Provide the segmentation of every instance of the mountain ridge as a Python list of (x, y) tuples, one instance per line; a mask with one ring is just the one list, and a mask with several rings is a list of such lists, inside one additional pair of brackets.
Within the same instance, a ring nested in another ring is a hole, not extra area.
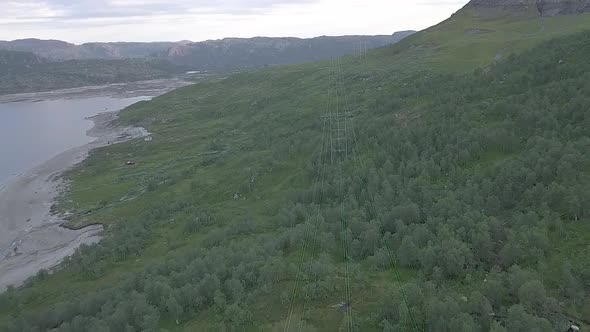
[[(369, 43), (368, 47), (379, 47), (396, 42), (416, 32), (407, 30), (396, 32), (391, 35), (359, 36), (323, 36), (312, 38), (280, 37), (227, 38), (197, 42), (186, 41), (170, 42), (87, 42), (79, 45), (59, 40), (46, 40), (33, 38), (21, 39), (10, 41), (0, 41), (0, 49), (16, 51), (30, 52), (53, 61), (100, 59), (145, 58), (153, 57), (158, 58), (166, 58), (171, 57), (173, 61), (175, 57), (187, 53), (180, 51), (196, 47), (211, 46), (216, 47), (230, 43), (238, 43), (255, 49), (257, 43), (264, 41), (278, 43), (294, 43), (299, 44), (318, 41), (328, 42), (351, 41), (360, 43), (365, 42)], [(344, 48), (347, 52), (354, 49), (354, 45), (348, 45)], [(205, 52), (210, 51), (205, 48)]]
[(174, 63), (192, 66), (202, 70), (213, 70), (234, 67), (257, 67), (269, 65), (277, 65), (315, 61), (325, 58), (340, 56), (378, 47), (394, 44), (415, 33), (414, 31), (402, 31), (389, 35), (365, 36), (323, 36), (307, 39), (291, 37), (285, 37), (277, 38), (273, 37), (235, 38), (226, 38), (218, 40), (211, 40), (177, 46), (168, 50), (166, 57)]
[(588, 12), (590, 12), (590, 2), (586, 0), (471, 0), (466, 6), (466, 8), (487, 9), (491, 8), (519, 12), (531, 12), (543, 17), (550, 17), (562, 15), (573, 15)]

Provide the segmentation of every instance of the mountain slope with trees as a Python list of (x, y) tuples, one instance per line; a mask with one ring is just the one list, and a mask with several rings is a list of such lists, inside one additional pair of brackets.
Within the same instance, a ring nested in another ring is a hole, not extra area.
[(26, 66), (35, 65), (46, 62), (46, 60), (32, 53), (26, 52), (14, 51), (0, 50), (0, 66), (3, 70), (7, 70), (9, 67), (22, 66)]
[[(172, 64), (164, 60), (148, 59), (100, 60), (74, 60), (59, 62), (52, 62), (31, 53), (11, 51), (0, 51), (0, 94), (6, 94), (32, 92), (47, 91), (85, 86), (139, 81), (162, 78), (169, 78), (185, 72), (186, 68)], [(3, 61), (3, 54), (19, 54), (18, 61)]]
[[(43, 271), (21, 288), (0, 295), (0, 323), (9, 331), (158, 331), (496, 331), (566, 331), (573, 322), (587, 329), (590, 318), (590, 262), (587, 243), (590, 237), (590, 138), (590, 26), (577, 17), (553, 31), (562, 18), (546, 19), (546, 31), (497, 60), (487, 58), (500, 45), (510, 44), (520, 34), (514, 27), (534, 26), (534, 21), (485, 21), (477, 23), (512, 33), (481, 40), (466, 39), (459, 14), (447, 22), (396, 46), (371, 52), (366, 59), (350, 57), (339, 60), (272, 68), (234, 75), (222, 81), (200, 83), (133, 106), (121, 113), (121, 123), (145, 126), (153, 135), (152, 141), (139, 140), (96, 150), (82, 165), (67, 175), (72, 184), (57, 208), (70, 213), (72, 226), (101, 222), (107, 227), (105, 240), (95, 246), (82, 248), (53, 275)], [(482, 46), (481, 57), (461, 68), (444, 65), (455, 45)], [(333, 149), (334, 137), (326, 119), (340, 111), (347, 124), (346, 144)], [(425, 50), (423, 41), (444, 35), (445, 46)], [(407, 68), (404, 56), (414, 55), (415, 67)], [(131, 158), (137, 163), (130, 168), (122, 165)]]

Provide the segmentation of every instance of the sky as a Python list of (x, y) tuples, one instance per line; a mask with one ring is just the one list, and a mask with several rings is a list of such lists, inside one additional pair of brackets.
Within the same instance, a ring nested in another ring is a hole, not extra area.
[(57, 39), (79, 44), (92, 41), (174, 41), (187, 40), (198, 41), (228, 37), (253, 37), (257, 36), (282, 37), (314, 37), (324, 35), (362, 35), (388, 34), (402, 30), (422, 30), (447, 18), (469, 1), (465, 0), (170, 0), (0, 0), (0, 41), (26, 38)]

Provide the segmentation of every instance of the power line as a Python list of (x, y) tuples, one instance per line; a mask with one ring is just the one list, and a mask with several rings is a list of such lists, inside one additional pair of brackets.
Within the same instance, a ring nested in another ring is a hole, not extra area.
[[(347, 234), (348, 226), (347, 219), (344, 214), (344, 204), (345, 198), (344, 187), (343, 166), (342, 151), (347, 159), (348, 155), (348, 146), (347, 142), (348, 138), (348, 131), (346, 107), (344, 109), (342, 113), (340, 113), (340, 100), (341, 94), (343, 95), (342, 87), (340, 83), (341, 78), (339, 77), (341, 73), (340, 67), (341, 65), (338, 61), (337, 65), (336, 82), (336, 95), (337, 103), (335, 120), (337, 124), (337, 132), (339, 144), (338, 147), (338, 161), (337, 165), (339, 178), (340, 210), (340, 219), (342, 232), (341, 239), (342, 245), (344, 264), (345, 294), (346, 300), (347, 327), (349, 331), (352, 331), (354, 326), (352, 309), (351, 304), (352, 300), (350, 282), (350, 272), (348, 252), (348, 239)], [(342, 120), (344, 123), (341, 129), (341, 124)]]
[[(408, 316), (409, 316), (413, 331), (420, 330), (414, 316), (412, 312), (409, 304), (407, 295), (401, 285), (401, 277), (395, 265), (395, 259), (392, 252), (388, 246), (387, 241), (382, 241), (388, 254), (389, 260), (400, 288), (400, 292), (401, 292), (404, 303), (408, 311)], [(351, 120), (351, 128), (353, 136), (354, 141), (353, 150), (353, 155), (360, 154), (358, 150), (360, 149), (357, 139), (356, 133), (353, 122)], [(369, 202), (375, 216), (378, 215), (375, 202), (373, 197), (369, 195)], [(363, 160), (357, 155), (354, 159), (358, 165), (364, 169), (365, 167)], [(345, 104), (349, 107), (347, 94), (345, 92), (344, 96)], [(381, 224), (379, 224), (379, 230), (381, 235), (383, 233), (383, 229)], [(339, 71), (342, 71), (341, 67)]]
[[(327, 115), (329, 109), (331, 105), (331, 86), (329, 83), (328, 89), (328, 93), (326, 103), (326, 108), (324, 112), (324, 116), (321, 117), (323, 121), (322, 139), (321, 146), (319, 162), (318, 166), (320, 170), (320, 182), (319, 193), (317, 197), (317, 211), (315, 219), (315, 227), (318, 228), (320, 220), (321, 212), (321, 208), (323, 196), (325, 175), (326, 168), (323, 159), (324, 154), (327, 147), (325, 133), (326, 135), (326, 122), (328, 118)], [(333, 62), (334, 61), (330, 60), (329, 74), (330, 83), (332, 78), (334, 70), (333, 66)], [(317, 236), (315, 241), (313, 241), (312, 246), (312, 255), (316, 252), (317, 248)], [(305, 298), (303, 304), (302, 317), (305, 317), (305, 311), (307, 303), (307, 298)], [(301, 331), (302, 325), (299, 326), (299, 331)], [(316, 282), (318, 278), (316, 275)]]
[[(302, 272), (302, 266), (305, 259), (308, 238), (311, 227), (310, 219), (314, 218), (308, 218), (305, 225), (303, 242), (301, 252), (298, 263), (295, 282), (293, 287), (291, 293), (287, 318), (285, 322), (284, 331), (289, 332), (291, 321), (293, 315), (295, 303), (298, 293), (298, 288)], [(325, 141), (326, 131), (326, 121), (325, 118), (322, 127), (322, 137), (318, 159), (318, 174), (315, 183), (314, 191), (312, 195), (312, 203), (316, 200), (318, 184), (321, 178), (321, 186), (323, 190), (323, 158)], [(325, 113), (329, 107), (330, 99), (330, 89), (328, 89), (328, 104)], [(318, 208), (318, 220), (319, 218), (319, 206)], [(318, 194), (321, 195), (321, 190)]]

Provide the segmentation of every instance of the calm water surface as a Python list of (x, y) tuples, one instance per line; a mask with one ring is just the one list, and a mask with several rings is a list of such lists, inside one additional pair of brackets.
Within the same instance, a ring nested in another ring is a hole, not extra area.
[(119, 110), (142, 100), (150, 99), (150, 97), (140, 97), (121, 99), (106, 97), (98, 97), (94, 98), (50, 100), (35, 102), (30, 101), (0, 104), (0, 188), (16, 175), (20, 174), (69, 149), (91, 142), (95, 138), (87, 137), (86, 132), (93, 127), (93, 122), (87, 118), (102, 112)]

